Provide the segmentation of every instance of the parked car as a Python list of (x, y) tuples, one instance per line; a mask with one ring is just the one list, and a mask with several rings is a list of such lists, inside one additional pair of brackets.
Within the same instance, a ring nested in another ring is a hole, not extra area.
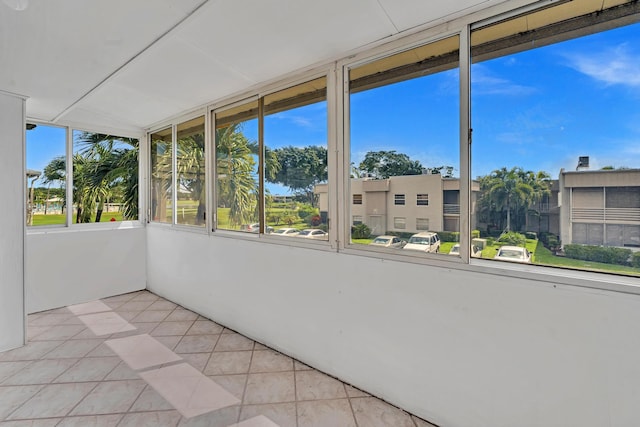
[(382, 235), (384, 236), (379, 236), (374, 239), (369, 245), (391, 248), (401, 248), (407, 243), (398, 237), (394, 236)]
[(299, 234), (300, 230), (299, 230), (295, 228), (281, 228), (276, 230), (271, 234), (282, 236), (295, 236)]
[(328, 240), (328, 233), (320, 229), (304, 229), (298, 233), (296, 237), (311, 239), (320, 240)]
[[(250, 224), (245, 224), (240, 227), (241, 231), (243, 231), (253, 233), (259, 233), (259, 229), (260, 225), (259, 223), (254, 223)], [(274, 228), (270, 226), (266, 226), (265, 229), (265, 233), (270, 233), (274, 231)]]
[[(481, 258), (482, 254), (482, 250), (479, 247), (475, 245), (471, 245), (470, 249), (471, 255), (471, 257), (476, 258)], [(451, 255), (455, 255), (459, 256), (460, 254), (460, 244), (454, 244), (449, 253)]]
[(515, 246), (501, 246), (498, 251), (494, 258), (494, 259), (504, 261), (522, 263), (531, 263), (531, 254), (526, 248)]
[(419, 232), (419, 233), (412, 235), (407, 244), (402, 249), (409, 250), (413, 250), (426, 252), (435, 253), (439, 252), (440, 244), (440, 239), (437, 233), (433, 232)]

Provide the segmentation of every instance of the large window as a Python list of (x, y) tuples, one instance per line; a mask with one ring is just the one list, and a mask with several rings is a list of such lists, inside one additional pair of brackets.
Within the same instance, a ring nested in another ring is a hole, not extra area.
[[(264, 204), (265, 232), (275, 231), (274, 236), (287, 236), (282, 232), (277, 231), (282, 228), (299, 230), (318, 229), (327, 232), (329, 219), (328, 176), (326, 78), (322, 77), (269, 95), (264, 97), (264, 190), (265, 200)], [(328, 240), (328, 233), (300, 233), (297, 237), (307, 237), (319, 240)]]
[(640, 47), (635, 41), (640, 40), (639, 16), (632, 14), (634, 1), (603, 11), (601, 2), (573, 1), (478, 28), (472, 32), (472, 104), (473, 132), (472, 175), (478, 180), (480, 193), (473, 215), (476, 219), (475, 227), (485, 240), (481, 258), (619, 273), (639, 274), (638, 231), (640, 224), (640, 171), (638, 113), (640, 101)]
[(150, 200), (151, 221), (165, 223), (173, 223), (173, 192), (172, 145), (172, 127), (150, 134), (151, 195)]
[(75, 223), (108, 222), (138, 219), (138, 143), (137, 139), (77, 130), (73, 130), (73, 219)]
[(29, 226), (60, 225), (66, 224), (66, 150), (67, 128), (32, 124), (27, 124), (26, 139), (26, 174), (25, 178), (27, 201), (26, 224)]
[[(425, 229), (425, 224), (434, 232), (445, 230), (442, 202), (443, 180), (449, 180), (452, 186), (458, 186), (459, 156), (459, 36), (453, 36), (354, 67), (349, 70), (350, 163), (351, 167), (350, 189), (352, 198), (357, 192), (365, 200), (363, 217), (370, 239), (362, 239), (362, 229), (358, 230), (358, 238), (351, 243), (370, 244), (376, 236), (395, 233), (407, 240), (414, 234)], [(454, 242), (443, 242), (440, 251), (448, 251)], [(414, 245), (407, 245), (405, 249), (414, 249)], [(389, 250), (398, 250), (393, 245)]]
[(258, 131), (258, 101), (252, 101), (215, 114), (215, 143), (216, 193), (217, 200), (216, 215), (216, 228), (224, 230), (232, 230), (259, 233), (260, 229), (259, 214), (259, 178), (258, 174), (259, 156)]
[(204, 116), (177, 125), (176, 162), (176, 187), (177, 205), (176, 220), (177, 224), (192, 225), (204, 227), (206, 222), (205, 210), (206, 206), (205, 150), (205, 129)]

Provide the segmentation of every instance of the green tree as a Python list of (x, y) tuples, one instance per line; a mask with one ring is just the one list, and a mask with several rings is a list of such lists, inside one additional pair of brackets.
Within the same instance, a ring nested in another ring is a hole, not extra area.
[(490, 214), (497, 211), (501, 215), (506, 212), (506, 222), (505, 231), (511, 231), (511, 222), (512, 212), (516, 211), (523, 206), (529, 207), (533, 200), (534, 188), (525, 179), (527, 173), (521, 168), (517, 167), (508, 170), (505, 166), (480, 179), (482, 198), (480, 202), (484, 209), (484, 213), (495, 219), (495, 217)]
[(290, 188), (293, 193), (302, 197), (310, 204), (315, 205), (314, 186), (320, 183), (326, 182), (328, 178), (327, 157), (327, 148), (320, 146), (313, 146), (299, 147), (288, 146), (276, 149), (271, 152), (275, 158), (275, 166), (267, 164), (266, 171), (271, 172), (266, 174), (266, 181), (273, 183), (278, 183)]
[[(61, 183), (63, 188), (65, 187), (66, 169), (66, 162), (64, 156), (60, 156), (52, 159), (49, 164), (46, 165), (43, 171), (42, 182), (47, 185), (47, 192), (45, 198), (45, 207), (44, 214), (46, 215), (48, 211), (48, 208), (51, 191), (51, 185), (55, 183)], [(66, 192), (63, 191), (63, 213), (64, 211), (64, 207), (66, 203)]]
[(192, 198), (198, 200), (198, 205), (195, 220), (195, 224), (199, 225), (204, 224), (205, 219), (206, 199), (205, 164), (204, 133), (196, 133), (178, 141), (177, 148), (177, 160), (178, 188), (189, 193)]
[(359, 164), (358, 169), (366, 176), (370, 176), (376, 179), (385, 179), (392, 176), (415, 175), (422, 175), (423, 167), (419, 161), (415, 160), (411, 160), (409, 156), (392, 150), (393, 151), (371, 151), (366, 154), (362, 162)]

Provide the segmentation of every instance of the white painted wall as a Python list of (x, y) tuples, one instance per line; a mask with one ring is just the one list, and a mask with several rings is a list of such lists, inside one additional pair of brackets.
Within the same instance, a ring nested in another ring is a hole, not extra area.
[(146, 288), (145, 227), (132, 227), (85, 230), (68, 230), (30, 230), (27, 236), (26, 269), (26, 302), (27, 314), (59, 307), (90, 301), (109, 296), (140, 290)]
[(494, 275), (390, 261), (352, 255), (190, 233), (147, 226), (148, 282), (149, 289), (313, 366), (353, 384), (444, 427), (483, 426), (569, 426), (592, 427), (640, 425), (640, 342), (637, 330), (640, 323), (640, 297), (625, 294)]
[(25, 213), (25, 191), (26, 179), (24, 167), (24, 99), (0, 91), (0, 184), (0, 200), (3, 206), (0, 224), (0, 351), (18, 347), (24, 344), (25, 315), (24, 310), (24, 235)]

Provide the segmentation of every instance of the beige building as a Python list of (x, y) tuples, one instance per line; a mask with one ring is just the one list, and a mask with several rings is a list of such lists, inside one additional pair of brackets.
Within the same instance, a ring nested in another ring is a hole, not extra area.
[[(437, 231), (460, 231), (460, 184), (458, 178), (444, 178), (438, 174), (424, 174), (422, 175), (396, 176), (385, 179), (371, 179), (367, 178), (351, 179), (350, 215), (352, 225), (363, 223), (370, 227), (373, 235), (380, 235), (389, 232), (408, 232), (413, 233), (426, 230)], [(317, 185), (315, 191), (319, 198), (320, 212), (328, 210), (327, 185)], [(475, 211), (475, 204), (480, 185), (474, 181), (472, 192), (472, 211)], [(470, 223), (475, 227), (475, 215)]]
[(561, 171), (559, 177), (559, 212), (560, 238), (563, 244), (569, 243), (627, 247), (640, 247), (640, 169), (621, 170), (573, 171)]

